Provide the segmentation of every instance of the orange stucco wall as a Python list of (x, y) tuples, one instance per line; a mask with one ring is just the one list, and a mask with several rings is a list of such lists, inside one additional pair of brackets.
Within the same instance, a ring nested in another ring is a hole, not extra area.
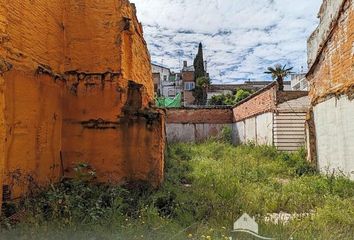
[[(23, 0), (6, 0), (0, 2), (0, 189), (4, 184), (12, 187), (11, 197), (16, 197), (25, 192), (29, 184), (27, 176), (34, 177), (34, 181), (43, 184), (49, 181), (55, 181), (64, 176), (71, 176), (73, 166), (77, 163), (89, 163), (97, 172), (98, 180), (117, 182), (133, 180), (147, 180), (154, 184), (160, 183), (163, 175), (164, 137), (164, 113), (150, 107), (153, 97), (153, 84), (150, 63), (150, 58), (143, 36), (142, 28), (136, 17), (135, 7), (126, 0), (109, 1), (75, 0), (58, 1), (54, 0), (39, 1)], [(27, 183), (19, 183), (17, 178), (26, 179)]]

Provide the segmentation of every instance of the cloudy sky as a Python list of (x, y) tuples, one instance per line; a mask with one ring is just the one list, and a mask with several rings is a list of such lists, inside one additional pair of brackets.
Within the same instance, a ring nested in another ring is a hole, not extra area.
[(183, 59), (191, 63), (197, 51), (198, 42), (202, 42), (204, 46), (204, 54), (208, 64), (208, 69), (214, 82), (228, 83), (247, 80), (263, 80), (269, 78), (263, 74), (267, 67), (278, 63), (292, 65), (295, 71), (300, 71), (302, 66), (306, 67), (306, 39), (318, 24), (317, 15), (322, 0), (178, 0), (130, 0), (136, 4), (139, 20), (143, 23), (145, 35), (153, 62), (162, 63), (176, 70), (183, 64)]

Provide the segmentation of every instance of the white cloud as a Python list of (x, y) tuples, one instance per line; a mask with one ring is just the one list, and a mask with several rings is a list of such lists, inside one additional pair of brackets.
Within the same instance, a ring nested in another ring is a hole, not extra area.
[(153, 61), (165, 64), (176, 70), (180, 67), (183, 60), (188, 60), (190, 64), (196, 52), (199, 41), (204, 44), (205, 57), (208, 62), (208, 69), (214, 81), (221, 79), (226, 82), (249, 79), (263, 79), (267, 77), (263, 73), (266, 68), (277, 63), (292, 65), (296, 71), (302, 66), (306, 66), (306, 44), (307, 38), (317, 25), (317, 13), (321, 4), (321, 0), (198, 0), (131, 0), (137, 5), (138, 18), (143, 23), (146, 39), (149, 45), (149, 50)]

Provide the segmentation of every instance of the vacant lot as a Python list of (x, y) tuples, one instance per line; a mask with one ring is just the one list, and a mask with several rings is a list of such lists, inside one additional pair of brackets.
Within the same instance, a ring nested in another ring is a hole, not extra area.
[[(245, 212), (256, 217), (262, 235), (281, 239), (354, 239), (354, 183), (343, 177), (333, 175), (321, 176), (315, 172), (313, 167), (307, 164), (301, 151), (295, 154), (280, 153), (270, 147), (243, 146), (234, 147), (226, 143), (212, 141), (197, 145), (187, 144), (177, 144), (169, 147), (167, 153), (165, 182), (158, 191), (142, 183), (133, 183), (120, 187), (93, 184), (91, 180), (95, 175), (94, 170), (88, 170), (88, 166), (81, 164), (77, 167), (77, 178), (54, 185), (47, 189), (37, 190), (36, 197), (28, 197), (18, 206), (8, 205), (8, 212), (20, 212), (22, 216), (21, 223), (14, 224), (10, 219), (2, 218), (2, 235), (7, 239), (158, 239), (228, 239), (234, 221)], [(296, 214), (297, 218), (290, 221), (276, 223), (278, 219), (276, 213), (282, 212)], [(273, 221), (268, 220), (269, 214), (273, 214)]]

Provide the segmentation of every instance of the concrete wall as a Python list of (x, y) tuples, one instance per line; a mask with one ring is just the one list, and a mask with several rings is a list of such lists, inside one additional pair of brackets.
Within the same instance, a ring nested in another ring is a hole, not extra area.
[(168, 143), (185, 142), (201, 142), (207, 140), (211, 138), (218, 138), (222, 136), (222, 131), (225, 127), (232, 128), (232, 123), (226, 124), (219, 124), (197, 123), (170, 123), (166, 125), (166, 131), (167, 139)]
[(239, 121), (233, 124), (233, 141), (235, 145), (251, 142), (262, 145), (273, 145), (273, 115), (272, 111), (267, 113), (264, 113), (256, 116)]
[(353, 122), (354, 118), (354, 100), (349, 100), (347, 96), (343, 96), (338, 99), (332, 98), (315, 106), (314, 109), (314, 118), (316, 125), (317, 154), (318, 158), (318, 167), (324, 172), (331, 171), (344, 171), (354, 181), (354, 126)]
[(223, 128), (226, 127), (232, 128), (233, 116), (231, 108), (186, 108), (184, 109), (167, 109), (167, 115), (166, 128), (167, 138), (168, 142), (198, 142), (206, 140), (213, 137), (220, 137)]

